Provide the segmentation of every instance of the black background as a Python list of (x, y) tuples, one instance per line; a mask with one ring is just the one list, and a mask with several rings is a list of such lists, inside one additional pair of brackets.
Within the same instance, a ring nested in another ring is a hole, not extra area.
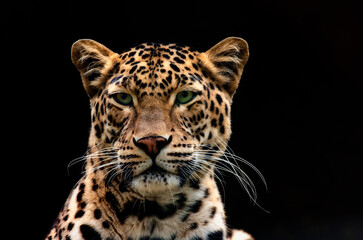
[(255, 182), (259, 194), (258, 202), (268, 213), (252, 203), (234, 178), (225, 174), (224, 195), (229, 225), (250, 231), (258, 239), (363, 239), (362, 179), (363, 129), (361, 113), (363, 96), (361, 64), (363, 15), (359, 12), (358, 1), (266, 1), (223, 1), (143, 2), (105, 1), (98, 2), (46, 1), (15, 2), (1, 8), (1, 26), (3, 59), (2, 80), (2, 115), (3, 137), (7, 143), (3, 145), (3, 198), (7, 200), (10, 214), (8, 225), (22, 230), (11, 231), (15, 239), (41, 239), (47, 232), (71, 189), (80, 177), (81, 163), (67, 170), (67, 165), (71, 160), (83, 155), (86, 149), (90, 124), (88, 99), (83, 89), (79, 75), (70, 59), (71, 44), (81, 38), (90, 38), (100, 42), (117, 52), (147, 41), (183, 43), (203, 52), (227, 36), (240, 36), (249, 42), (250, 57), (233, 104), (232, 116), (233, 132), (230, 144), (235, 153), (252, 163), (264, 174), (268, 185), (267, 191), (255, 173), (246, 167), (242, 166)]

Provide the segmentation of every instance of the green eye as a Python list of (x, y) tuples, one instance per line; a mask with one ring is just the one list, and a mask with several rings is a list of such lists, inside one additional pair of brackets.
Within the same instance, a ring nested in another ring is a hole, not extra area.
[(124, 105), (128, 105), (132, 104), (132, 99), (131, 95), (130, 95), (126, 93), (117, 93), (113, 95), (113, 99), (120, 104)]
[(195, 95), (195, 93), (190, 91), (182, 91), (178, 93), (176, 97), (176, 103), (181, 104), (185, 104), (189, 102), (193, 99), (194, 99)]

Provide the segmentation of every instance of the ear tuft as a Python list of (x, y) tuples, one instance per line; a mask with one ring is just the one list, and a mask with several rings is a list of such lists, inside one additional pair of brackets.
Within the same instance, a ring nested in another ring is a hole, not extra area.
[(112, 65), (112, 57), (116, 54), (101, 44), (95, 41), (87, 39), (83, 39), (79, 40), (73, 44), (71, 52), (72, 61), (79, 71), (80, 72), (84, 87), (88, 95), (91, 97), (104, 85), (105, 81), (106, 74), (108, 70)]
[(231, 97), (236, 90), (239, 82), (242, 75), (243, 69), (248, 60), (249, 54), (248, 45), (246, 41), (240, 38), (232, 37), (223, 40), (207, 51), (200, 54), (199, 58), (203, 66), (209, 70), (213, 76), (213, 77), (223, 88)]

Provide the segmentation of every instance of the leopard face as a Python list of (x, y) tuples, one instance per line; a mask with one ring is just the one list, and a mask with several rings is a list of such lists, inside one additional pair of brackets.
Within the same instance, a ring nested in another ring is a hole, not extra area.
[(144, 196), (155, 196), (167, 191), (177, 191), (188, 182), (197, 182), (207, 174), (211, 174), (216, 160), (226, 145), (221, 143), (228, 141), (231, 133), (230, 120), (230, 108), (233, 96), (248, 58), (248, 47), (246, 42), (239, 38), (227, 38), (207, 51), (200, 53), (192, 50), (188, 47), (170, 44), (145, 43), (119, 54), (92, 40), (80, 40), (72, 46), (72, 60), (80, 72), (85, 89), (90, 98), (92, 124), (89, 142), (90, 151), (99, 157), (90, 159), (86, 166), (89, 171), (105, 171), (104, 177), (120, 177), (126, 187)]

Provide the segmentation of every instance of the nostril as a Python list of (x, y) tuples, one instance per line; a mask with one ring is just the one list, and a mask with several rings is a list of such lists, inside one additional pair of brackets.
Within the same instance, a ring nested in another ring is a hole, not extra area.
[(135, 145), (140, 148), (148, 155), (154, 160), (156, 157), (164, 147), (170, 143), (172, 139), (172, 136), (171, 136), (167, 139), (163, 137), (159, 136), (150, 136), (152, 137), (147, 137), (141, 138), (137, 140), (133, 139)]
[(167, 139), (166, 139), (162, 137), (163, 139), (162, 141), (158, 141), (157, 139), (156, 146), (157, 148), (159, 152), (160, 152), (162, 148), (163, 148), (171, 142), (172, 138), (172, 136), (171, 136)]

